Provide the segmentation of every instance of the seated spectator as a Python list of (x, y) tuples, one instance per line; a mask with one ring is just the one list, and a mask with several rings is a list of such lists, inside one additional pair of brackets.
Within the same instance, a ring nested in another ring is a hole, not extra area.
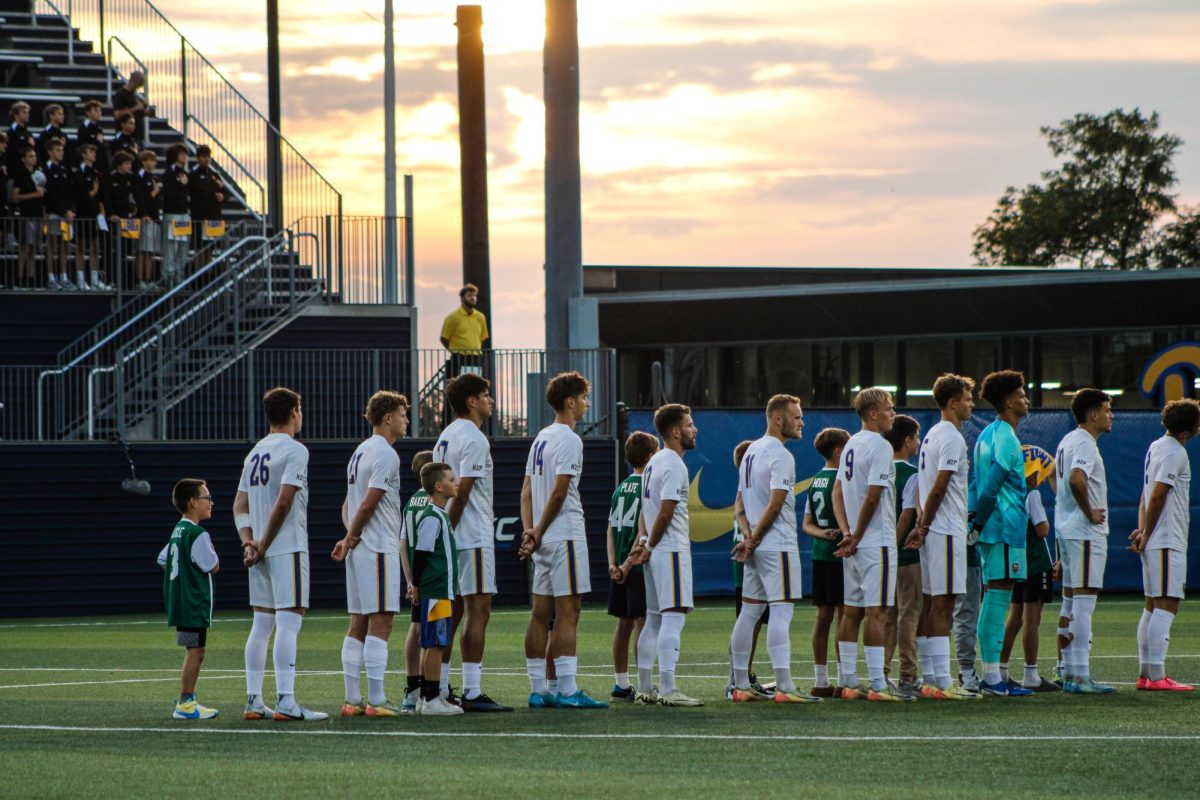
[(154, 257), (159, 254), (161, 247), (161, 230), (160, 225), (162, 204), (161, 185), (153, 173), (158, 164), (155, 152), (146, 150), (139, 156), (141, 168), (137, 174), (137, 185), (138, 213), (141, 219), (141, 228), (137, 258), (135, 264), (135, 278), (139, 290), (149, 289), (154, 281)]
[(225, 184), (212, 166), (211, 149), (206, 145), (200, 145), (196, 151), (197, 166), (190, 171), (188, 185), (191, 216), (194, 222), (215, 221), (223, 220), (222, 205), (226, 197)]
[(122, 114), (131, 114), (135, 119), (135, 129), (133, 133), (139, 141), (143, 141), (145, 137), (144, 118), (148, 109), (145, 99), (137, 93), (145, 85), (145, 74), (135, 69), (130, 75), (125, 84), (113, 94), (112, 100), (114, 116), (119, 119)]
[(182, 279), (187, 258), (191, 231), (191, 221), (189, 215), (189, 195), (188, 191), (189, 177), (187, 171), (188, 152), (183, 144), (174, 144), (167, 151), (162, 186), (163, 236), (163, 277), (172, 285)]
[(107, 177), (103, 187), (104, 205), (108, 217), (109, 235), (113, 248), (110, 264), (110, 275), (124, 286), (130, 286), (125, 261), (126, 253), (136, 252), (136, 247), (126, 247), (124, 242), (129, 241), (122, 231), (123, 222), (127, 221), (138, 220), (138, 190), (137, 177), (133, 171), (133, 158), (128, 152), (122, 151), (113, 155), (112, 162), (113, 168)]
[[(105, 135), (100, 122), (103, 112), (102, 104), (95, 99), (87, 101), (84, 105), (85, 118), (77, 129), (76, 146), (77, 150), (85, 143), (89, 142), (95, 145), (95, 159), (94, 168), (104, 175), (109, 171), (109, 152), (105, 142)], [(76, 164), (82, 159), (76, 158)]]
[(68, 249), (75, 212), (75, 203), (71, 176), (64, 163), (65, 141), (60, 138), (51, 138), (46, 143), (47, 159), (43, 167), (46, 181), (44, 198), (47, 221), (47, 259), (50, 289), (72, 290), (76, 287), (70, 280), (67, 273)]
[(118, 133), (109, 144), (110, 153), (115, 156), (119, 152), (127, 152), (136, 159), (139, 155), (141, 150), (140, 141), (134, 136), (136, 125), (135, 118), (130, 114), (122, 114), (116, 118)]
[(43, 290), (44, 286), (37, 269), (37, 250), (41, 237), (41, 229), (44, 214), (45, 176), (37, 167), (37, 157), (35, 147), (26, 145), (20, 149), (20, 159), (13, 176), (13, 200), (17, 205), (19, 215), (18, 230), (19, 251), (17, 283), (18, 288)]
[(53, 139), (61, 139), (66, 144), (68, 137), (62, 128), (65, 118), (64, 108), (58, 104), (50, 104), (43, 109), (44, 127), (37, 139), (37, 148), (40, 163), (44, 163), (48, 158), (46, 143)]
[(7, 153), (7, 168), (10, 176), (15, 175), (22, 163), (21, 153), (25, 147), (35, 147), (36, 143), (34, 138), (27, 128), (30, 115), (30, 105), (22, 100), (11, 105), (9, 112), (11, 123), (7, 133), (9, 141), (9, 149)]
[[(75, 227), (76, 283), (79, 289), (110, 290), (114, 288), (103, 281), (99, 261), (100, 250), (98, 218), (106, 217), (101, 186), (101, 174), (96, 167), (98, 147), (92, 142), (83, 142), (78, 149), (80, 164), (72, 174), (72, 182), (75, 201), (76, 223)], [(89, 265), (91, 277), (90, 286), (87, 280)]]

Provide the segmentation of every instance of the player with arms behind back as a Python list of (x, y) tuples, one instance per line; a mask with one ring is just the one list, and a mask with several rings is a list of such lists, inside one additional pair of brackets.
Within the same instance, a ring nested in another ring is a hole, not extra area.
[[(271, 432), (257, 443), (245, 460), (234, 505), (235, 522), (249, 569), (249, 596), (254, 615), (244, 654), (248, 697), (244, 718), (250, 720), (306, 721), (327, 719), (329, 715), (304, 708), (294, 699), (297, 639), (309, 601), (309, 567), (307, 521), (308, 487), (308, 450), (294, 438), (301, 430), (303, 419), (300, 394), (280, 386), (265, 393), (262, 401)], [(274, 712), (263, 704), (262, 693), (266, 656), (273, 628), (275, 632), (273, 656), (278, 699)]]
[[(577, 686), (576, 638), (582, 596), (591, 590), (584, 517), (578, 487), (583, 464), (583, 442), (574, 429), (590, 408), (590, 382), (578, 372), (564, 372), (552, 378), (547, 387), (546, 399), (555, 412), (555, 422), (541, 431), (533, 442), (527, 462), (521, 496), (521, 514), (524, 527), (519, 553), (522, 559), (533, 558), (533, 605), (525, 639), (527, 671), (531, 685), (530, 708), (607, 708), (607, 703), (596, 700)], [(549, 693), (546, 678), (547, 647), (548, 641), (560, 689), (556, 696)]]

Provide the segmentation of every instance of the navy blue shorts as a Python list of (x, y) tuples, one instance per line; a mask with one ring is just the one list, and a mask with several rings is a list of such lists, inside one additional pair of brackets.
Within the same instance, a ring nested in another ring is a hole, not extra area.
[(420, 623), (420, 644), (421, 648), (449, 647), (452, 639), (452, 601), (447, 599), (422, 599), (420, 603), (421, 616)]

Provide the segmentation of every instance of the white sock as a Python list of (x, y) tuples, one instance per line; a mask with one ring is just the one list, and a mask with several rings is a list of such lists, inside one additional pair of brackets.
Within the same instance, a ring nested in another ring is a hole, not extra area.
[(998, 662), (980, 662), (983, 675), (983, 679), (986, 683), (993, 684), (1000, 683), (1001, 679)]
[(681, 635), (686, 619), (686, 614), (678, 612), (664, 612), (661, 616), (661, 623), (656, 645), (656, 653), (658, 658), (661, 688), (661, 694), (666, 695), (675, 691), (675, 669), (679, 656), (681, 641)]
[(247, 691), (251, 699), (261, 696), (267, 655), (271, 634), (275, 624), (275, 614), (255, 611), (253, 615), (252, 627), (247, 639), (244, 653)]
[(768, 651), (775, 676), (777, 689), (786, 693), (795, 693), (796, 689), (791, 673), (790, 666), (791, 661), (790, 626), (794, 613), (794, 604), (790, 602), (771, 603), (771, 610), (768, 626), (767, 637)]
[(77, 285), (83, 287), (87, 285), (86, 279), (86, 275), (84, 271), (77, 271)]
[(549, 693), (555, 695), (559, 694), (560, 684), (557, 677), (553, 679), (548, 679), (547, 684)]
[(1089, 661), (1089, 654), (1092, 626), (1092, 621), (1097, 599), (1097, 595), (1076, 595), (1073, 599), (1073, 608), (1072, 619), (1069, 627), (1072, 637), (1070, 650), (1073, 657), (1068, 660), (1071, 674), (1085, 681), (1090, 676)]
[(830, 686), (828, 667), (826, 664), (814, 664), (814, 688), (825, 688)]
[(743, 603), (732, 632), (730, 647), (734, 687), (746, 690), (749, 686), (749, 665), (755, 627), (766, 609), (766, 605)]
[(851, 688), (858, 688), (857, 669), (858, 641), (851, 642), (839, 640), (837, 644), (838, 648), (838, 666), (840, 674), (839, 685)]
[(883, 690), (887, 685), (884, 672), (884, 646), (863, 646), (864, 653), (868, 668), (868, 673), (871, 689), (877, 691)]
[(624, 672), (620, 673), (614, 673), (615, 682), (617, 686), (623, 689), (630, 688), (631, 686), (628, 672)]
[(649, 694), (653, 689), (653, 671), (657, 642), (662, 620), (661, 613), (653, 611), (647, 611), (645, 623), (637, 641), (637, 647), (638, 691)]
[[(1073, 614), (1073, 598), (1063, 596), (1060, 612), (1060, 624), (1057, 630), (1057, 635), (1068, 639), (1068, 643), (1061, 648), (1058, 662), (1058, 666), (1065, 675), (1070, 675), (1072, 670), (1068, 669), (1072, 663), (1070, 651), (1071, 645), (1070, 637), (1071, 633), (1070, 624)], [(1061, 626), (1061, 618), (1065, 618), (1069, 621), (1067, 627)]]
[(1147, 635), (1148, 639), (1148, 662), (1151, 680), (1161, 680), (1165, 675), (1165, 661), (1169, 644), (1169, 633), (1175, 615), (1163, 609), (1155, 609), (1149, 622)]
[(91, 281), (93, 286), (98, 286), (102, 283), (99, 277), (99, 272), (96, 270), (91, 270)]
[(463, 661), (462, 665), (463, 683), (463, 696), (473, 700), (481, 694), (481, 673), (482, 667), (481, 663), (472, 663)]
[(952, 684), (950, 668), (950, 636), (935, 636), (928, 639), (928, 645), (933, 668), (933, 683), (940, 689), (949, 689)]
[(386, 696), (384, 684), (388, 660), (388, 645), (387, 641), (378, 637), (368, 635), (365, 640), (363, 648), (363, 658), (368, 680), (368, 702), (374, 706), (383, 705), (386, 701)]
[(546, 694), (548, 690), (546, 675), (546, 663), (544, 658), (526, 658), (527, 672), (531, 686), (531, 692), (537, 694)]
[(1038, 674), (1037, 664), (1025, 663), (1024, 668), (1023, 686), (1026, 688), (1036, 688), (1040, 686), (1041, 680)]
[(277, 692), (281, 699), (289, 702), (294, 701), (297, 642), (303, 619), (303, 615), (290, 611), (276, 611), (276, 631), (274, 640), (273, 659)]
[(578, 690), (576, 682), (577, 666), (577, 656), (561, 656), (554, 659), (554, 663), (559, 687), (558, 691), (564, 696), (574, 695)]
[(343, 641), (341, 657), (345, 687), (345, 701), (350, 704), (358, 704), (362, 702), (360, 675), (364, 665), (364, 642), (347, 635)]
[(1148, 677), (1148, 665), (1149, 661), (1148, 644), (1148, 628), (1152, 615), (1150, 610), (1143, 608), (1137, 629), (1137, 640), (1139, 656), (1139, 673), (1140, 677)]
[(922, 679), (925, 684), (933, 685), (935, 680), (935, 672), (933, 662), (933, 654), (929, 644), (930, 638), (926, 636), (918, 636), (916, 639), (919, 665)]
[(999, 663), (999, 669), (1000, 677), (1002, 681), (1007, 682), (1009, 678), (1009, 665), (1007, 661)]
[(442, 663), (440, 666), (439, 695), (444, 698), (448, 696), (449, 692), (450, 663)]

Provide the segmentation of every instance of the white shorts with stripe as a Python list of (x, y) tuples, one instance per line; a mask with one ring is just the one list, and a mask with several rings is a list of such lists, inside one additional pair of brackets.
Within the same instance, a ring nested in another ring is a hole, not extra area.
[(1172, 598), (1183, 599), (1185, 595), (1185, 588), (1187, 560), (1187, 554), (1183, 551), (1163, 548), (1142, 551), (1141, 555), (1144, 595), (1151, 598)]
[(533, 594), (554, 597), (586, 594), (591, 591), (587, 546), (586, 541), (558, 541), (542, 544), (533, 554), (534, 567), (532, 589)]
[(1107, 558), (1107, 542), (1058, 538), (1057, 543), (1062, 569), (1062, 582), (1064, 588), (1077, 589), (1103, 589), (1103, 580)]
[(675, 551), (655, 550), (651, 555), (643, 570), (646, 592), (646, 601), (647, 611), (659, 613), (665, 610), (693, 607), (693, 581), (691, 551)]
[(495, 547), (483, 547), (457, 550), (458, 583), (460, 595), (497, 594), (496, 582)]
[(967, 555), (965, 538), (930, 532), (920, 550), (922, 593), (932, 596), (955, 595), (966, 594)]
[(896, 547), (881, 546), (859, 547), (853, 556), (843, 558), (844, 592), (844, 605), (856, 607), (891, 607), (895, 605), (896, 582), (898, 569)]
[(345, 559), (346, 569), (347, 611), (352, 614), (397, 613), (400, 609), (401, 572), (399, 554), (376, 553), (360, 543)]
[(798, 551), (770, 551), (756, 550), (745, 562), (742, 599), (747, 598), (771, 603), (776, 602), (793, 602), (801, 599), (801, 563)]
[(249, 597), (251, 607), (276, 609), (309, 608), (309, 556), (305, 551), (267, 556), (249, 568)]

